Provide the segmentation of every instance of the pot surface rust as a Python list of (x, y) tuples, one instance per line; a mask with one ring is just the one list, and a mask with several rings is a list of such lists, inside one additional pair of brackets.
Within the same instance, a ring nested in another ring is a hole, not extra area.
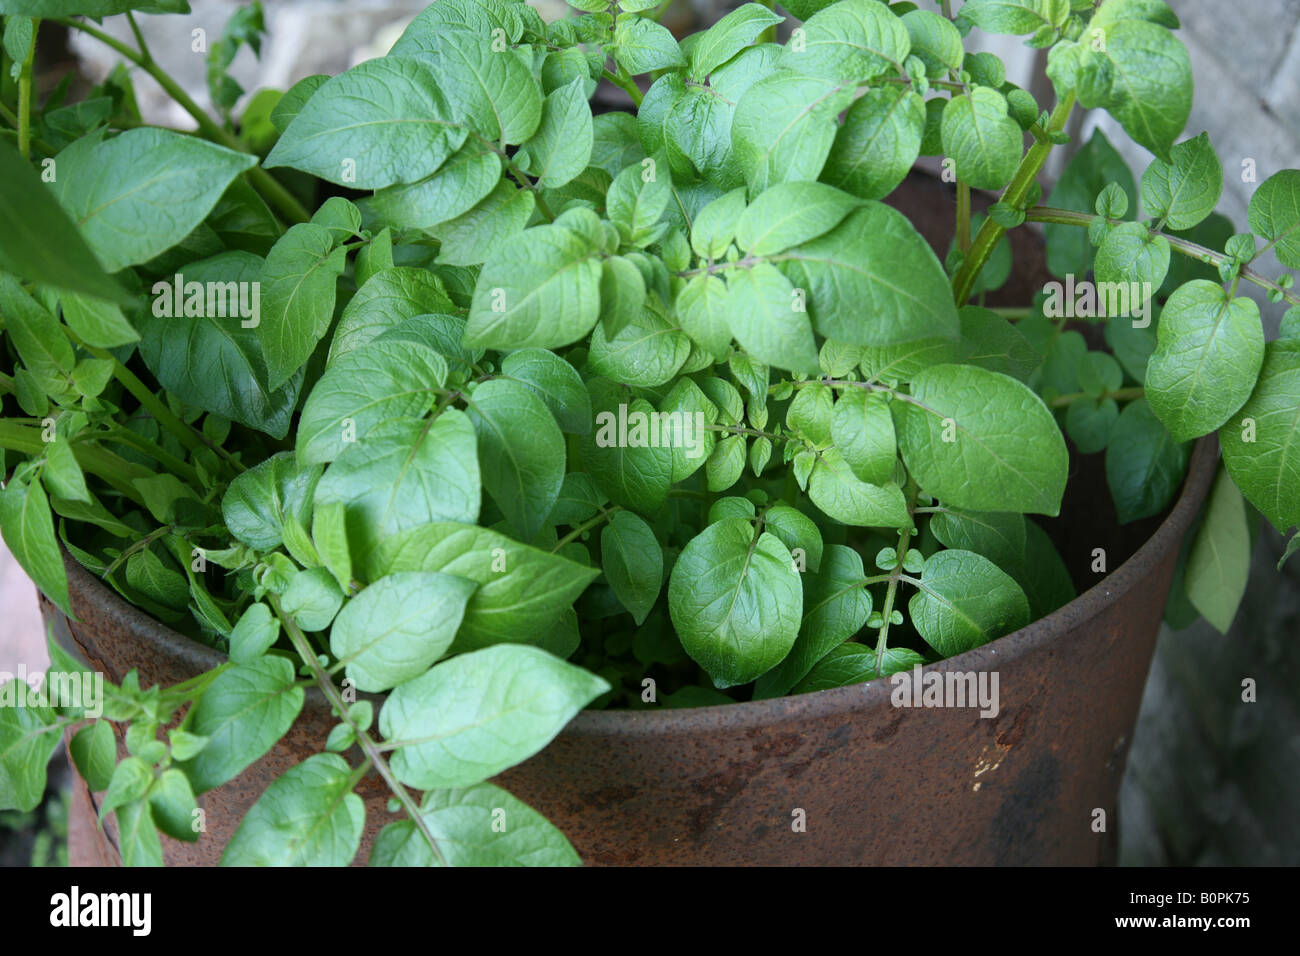
[[(979, 648), (924, 668), (927, 673), (997, 672), (1000, 712), (982, 719), (978, 707), (896, 708), (887, 680), (732, 706), (672, 710), (583, 712), (543, 751), (495, 780), (552, 819), (589, 864), (767, 865), (868, 864), (1099, 864), (1115, 860), (1115, 805), (1126, 754), (1180, 544), (1213, 479), (1219, 450), (1212, 436), (1197, 443), (1182, 493), (1169, 515), (1127, 561), (1058, 612)], [(68, 564), (75, 623), (41, 600), (55, 634), (115, 682), (137, 667), (145, 684), (183, 681), (220, 662), (221, 656), (134, 609), (69, 558)], [(163, 839), (169, 865), (214, 865), (243, 815), (272, 780), (322, 747), (333, 722), (323, 697), (313, 690), (290, 734), (236, 779), (199, 797), (208, 829), (196, 845)], [(111, 835), (99, 836), (84, 816), (94, 811), (80, 779), (74, 796), (73, 865), (115, 861)], [(1073, 534), (1054, 533), (1068, 559), (1113, 542), (1096, 539), (1108, 526), (1104, 513), (1071, 506)], [(358, 861), (365, 861), (377, 831), (394, 817), (386, 812), (387, 791), (373, 774), (357, 790), (367, 802), (367, 827)], [(1097, 500), (1097, 483), (1083, 468), (1083, 493)], [(1105, 831), (1094, 830), (1098, 809), (1105, 812)]]

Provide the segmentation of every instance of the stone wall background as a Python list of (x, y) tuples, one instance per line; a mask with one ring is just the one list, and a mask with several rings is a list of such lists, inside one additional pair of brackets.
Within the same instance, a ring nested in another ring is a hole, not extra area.
[[(1179, 633), (1164, 628), (1149, 678), (1121, 796), (1121, 862), (1131, 864), (1300, 864), (1300, 816), (1295, 811), (1300, 781), (1300, 557), (1280, 574), (1274, 569), (1283, 541), (1266, 526), (1260, 535), (1247, 597), (1230, 633), (1223, 637), (1202, 621)], [(1225, 164), (1225, 190), (1219, 209), (1243, 231), (1252, 184), (1240, 180), (1241, 159), (1253, 158), (1258, 182), (1281, 168), (1300, 166), (1300, 0), (1168, 0), (1181, 19), (1197, 85), (1188, 134), (1207, 129)], [(283, 89), (313, 72), (333, 74), (385, 51), (425, 3), (420, 0), (265, 0), (268, 39), (259, 61), (245, 48), (236, 59), (233, 74), (249, 92), (267, 86)], [(237, 4), (228, 0), (193, 0), (191, 17), (140, 17), (152, 54), (206, 107), (204, 55), (191, 51), (191, 30), (202, 27), (213, 42)], [(32, 586), (0, 545), (0, 670), (43, 667), (45, 658)], [(1017, 38), (987, 37), (984, 46), (1005, 60), (1009, 78), (1049, 102), (1040, 53), (1025, 48)], [(1079, 143), (1100, 125), (1139, 177), (1149, 158), (1105, 115), (1076, 116), (1072, 128)], [(148, 77), (136, 71), (140, 104), (149, 121), (186, 128), (193, 124)], [(90, 79), (103, 78), (117, 57), (92, 39), (76, 33), (69, 44)], [(705, 0), (678, 0), (668, 13), (672, 23), (709, 22), (736, 4)], [(1281, 310), (1250, 285), (1242, 291), (1257, 295), (1273, 337)], [(549, 19), (567, 14), (562, 0), (530, 0)], [(1249, 676), (1258, 681), (1258, 703), (1241, 702), (1241, 680)], [(123, 19), (114, 17), (104, 27), (127, 41), (130, 33)], [(1060, 170), (1069, 149), (1054, 153), (1048, 176)], [(1262, 268), (1274, 274), (1280, 269), (1275, 260)]]

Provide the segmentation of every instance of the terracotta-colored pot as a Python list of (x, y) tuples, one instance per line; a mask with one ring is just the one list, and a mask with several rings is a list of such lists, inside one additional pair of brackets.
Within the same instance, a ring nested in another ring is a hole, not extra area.
[[(1181, 495), (1170, 513), (1133, 555), (1071, 603), (1045, 618), (972, 651), (927, 667), (926, 672), (997, 672), (1000, 713), (983, 719), (976, 708), (896, 708), (886, 681), (731, 706), (661, 711), (582, 713), (542, 752), (497, 780), (564, 829), (585, 861), (596, 864), (1094, 864), (1114, 859), (1117, 790), (1180, 543), (1207, 494), (1218, 458), (1213, 437), (1198, 441)], [(42, 609), (56, 636), (115, 681), (137, 667), (144, 682), (177, 683), (220, 663), (219, 654), (165, 627), (130, 605), (69, 559), (74, 623), (42, 599)], [(164, 840), (168, 864), (214, 864), (243, 815), (271, 780), (322, 747), (332, 722), (323, 698), (313, 691), (290, 734), (239, 778), (200, 797), (209, 829), (196, 845)], [(1105, 510), (1105, 493), (1085, 462), (1067, 494), (1065, 524), (1052, 530), (1068, 561), (1102, 546), (1117, 560), (1119, 527)], [(111, 836), (94, 831), (90, 799), (82, 782), (74, 808), (73, 864), (115, 861)], [(368, 808), (361, 861), (378, 830), (388, 819), (385, 790), (372, 776), (359, 788)]]

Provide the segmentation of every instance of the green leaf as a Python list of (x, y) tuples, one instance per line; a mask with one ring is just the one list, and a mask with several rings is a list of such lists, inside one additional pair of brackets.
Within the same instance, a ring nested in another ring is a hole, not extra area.
[(975, 306), (963, 306), (959, 314), (962, 331), (962, 360), (964, 364), (975, 365), (1027, 382), (1031, 375), (1042, 363), (1043, 357), (1017, 327), (994, 311)]
[(47, 497), (39, 482), (28, 482), (13, 478), (0, 492), (0, 530), (9, 552), (46, 597), (68, 616), (72, 617), (66, 574), (54, 530), (53, 520)]
[(1175, 145), (1170, 149), (1171, 163), (1156, 158), (1142, 175), (1141, 198), (1145, 214), (1155, 219), (1162, 220), (1171, 228), (1179, 230), (1191, 229), (1213, 212), (1222, 192), (1223, 178), (1222, 167), (1206, 132), (1194, 138)]
[(673, 469), (673, 449), (661, 443), (651, 445), (647, 431), (655, 411), (648, 401), (628, 396), (624, 390), (599, 377), (587, 383), (597, 424), (591, 436), (581, 436), (580, 452), (587, 471), (600, 490), (618, 504), (648, 514), (654, 513), (664, 501), (670, 488)]
[(926, 642), (944, 657), (951, 657), (1024, 626), (1029, 620), (1029, 608), (1026, 596), (1016, 581), (986, 558), (972, 552), (957, 550), (943, 550), (928, 558), (922, 571), (920, 589), (909, 601), (909, 613), (913, 623)]
[(230, 658), (237, 663), (246, 663), (261, 657), (278, 639), (280, 631), (280, 623), (266, 604), (260, 602), (250, 606), (241, 616), (229, 638)]
[(1014, 35), (1026, 35), (1034, 33), (1043, 27), (1061, 26), (1053, 23), (1046, 13), (1047, 0), (968, 0), (959, 11), (962, 18), (988, 33)]
[(293, 452), (279, 452), (235, 478), (228, 487), (222, 501), (222, 514), (227, 527), (237, 539), (258, 550), (269, 550), (282, 544), (285, 518), (291, 514), (301, 525), (308, 522), (311, 512), (313, 496), (321, 476), (321, 468), (300, 463)]
[(1025, 563), (1026, 555), (1028, 521), (1021, 514), (1008, 512), (983, 512), (944, 510), (933, 514), (929, 527), (939, 542), (949, 548), (974, 552), (988, 559), (1001, 568), (1010, 569)]
[(723, 280), (713, 275), (701, 274), (690, 279), (679, 289), (674, 304), (677, 321), (692, 340), (717, 360), (724, 358), (730, 346), (732, 334), (729, 322), (730, 310), (728, 289)]
[(888, 402), (883, 393), (854, 388), (841, 391), (832, 411), (830, 423), (832, 441), (855, 476), (862, 481), (877, 485), (885, 485), (892, 479), (897, 455), (897, 446), (893, 421)]
[[(928, 367), (913, 377), (911, 399), (899, 395), (892, 404), (899, 446), (905, 464), (925, 492), (956, 508), (988, 511), (997, 510), (1058, 515), (1068, 471), (1069, 455), (1054, 417), (1037, 395), (1024, 384), (1005, 375), (972, 366), (948, 364)], [(1015, 430), (1008, 430), (1007, 421), (1015, 421)]]
[(790, 552), (776, 535), (755, 530), (748, 519), (725, 518), (707, 527), (686, 545), (672, 570), (668, 592), (670, 616), (686, 652), (707, 671), (718, 688), (747, 683), (777, 664), (787, 655), (799, 631), (803, 597), (799, 574), (793, 568)]
[(503, 644), (454, 657), (394, 689), (380, 711), (379, 729), (394, 751), (390, 765), (399, 781), (420, 789), (470, 786), (530, 757), (550, 742), (582, 707), (610, 688), (606, 681), (537, 648), (514, 644)]
[(1151, 235), (1146, 225), (1138, 222), (1127, 222), (1109, 229), (1096, 253), (1094, 270), (1097, 283), (1125, 284), (1135, 291), (1129, 295), (1131, 313), (1160, 287), (1168, 271), (1171, 252), (1168, 239), (1162, 235)]
[(1176, 441), (1183, 442), (1215, 430), (1230, 419), (1250, 396), (1264, 359), (1265, 344), (1258, 307), (1252, 299), (1241, 297), (1230, 299), (1222, 286), (1206, 280), (1194, 280), (1174, 291), (1163, 309), (1157, 331), (1157, 348), (1150, 358), (1145, 379), (1147, 401)]
[(119, 347), (139, 340), (139, 335), (117, 306), (105, 300), (93, 298), (73, 292), (67, 292), (59, 297), (64, 319), (81, 340), (90, 345), (107, 349)]
[(1253, 232), (1264, 237), (1272, 244), (1279, 261), (1289, 268), (1300, 268), (1300, 170), (1286, 169), (1271, 176), (1258, 186), (1250, 200), (1248, 218)]
[(882, 485), (870, 484), (859, 479), (853, 472), (839, 450), (832, 447), (822, 452), (812, 470), (807, 489), (810, 500), (824, 513), (837, 521), (854, 526), (892, 528), (907, 527), (910, 523), (906, 503), (899, 487), (891, 483)]
[(885, 648), (880, 670), (876, 669), (877, 655), (873, 648), (855, 643), (845, 643), (831, 650), (793, 690), (794, 694), (808, 693), (835, 687), (850, 686), (910, 669), (916, 665), (925, 663), (925, 659), (915, 651), (905, 648)]
[(536, 201), (531, 191), (515, 187), (512, 183), (503, 180), (481, 201), (467, 212), (430, 230), (441, 243), (438, 259), (440, 263), (463, 266), (478, 265), (497, 253), (508, 241), (524, 229), (535, 208)]
[(1070, 573), (1050, 537), (1034, 521), (1026, 519), (1026, 533), (1025, 556), (1021, 564), (1007, 569), (1026, 592), (1029, 603), (1031, 621), (1036, 621), (1064, 606), (1074, 599), (1076, 594)]
[(1127, 18), (1105, 26), (1105, 52), (1095, 56), (1107, 58), (1113, 71), (1109, 97), (1103, 105), (1135, 141), (1163, 159), (1168, 158), (1171, 146), (1186, 124), (1192, 104), (1193, 77), (1188, 54), (1181, 42), (1163, 25)]
[(0, 276), (0, 309), (3, 309), (7, 333), (28, 371), (50, 383), (44, 387), (50, 390), (62, 387), (74, 368), (75, 356), (73, 349), (57, 319), (20, 286), (12, 276)]
[(744, 175), (751, 196), (757, 195), (774, 183), (818, 179), (839, 128), (835, 117), (852, 102), (850, 88), (845, 84), (814, 76), (805, 76), (786, 70), (779, 70), (755, 82), (741, 97), (736, 107), (730, 130), (735, 165)]
[(294, 618), (304, 631), (317, 632), (327, 630), (344, 601), (344, 595), (330, 571), (324, 567), (312, 567), (294, 574), (281, 598), (283, 610)]
[(783, 22), (782, 18), (760, 3), (745, 3), (727, 14), (693, 40), (690, 49), (690, 75), (694, 80), (702, 81), (717, 67), (725, 63), (756, 40), (767, 27)]
[(954, 170), (959, 181), (977, 189), (999, 190), (1009, 183), (1020, 162), (1023, 150), (1023, 135), (1019, 125), (1008, 115), (1006, 99), (999, 91), (977, 85), (970, 93), (955, 96), (944, 109), (941, 124), (942, 143), (946, 155), (954, 160)]
[(818, 369), (817, 349), (811, 323), (790, 279), (774, 266), (761, 262), (749, 268), (734, 271), (728, 274), (726, 303), (732, 335), (747, 353), (764, 364), (808, 375), (815, 374)]
[(962, 68), (964, 57), (962, 35), (949, 19), (937, 13), (926, 10), (912, 10), (902, 15), (901, 20), (910, 37), (911, 53), (924, 63), (927, 77), (936, 78), (944, 76), (949, 70), (959, 72)]
[(510, 350), (528, 347), (552, 348), (571, 344), (586, 335), (595, 324), (599, 314), (600, 261), (591, 245), (569, 230), (555, 226), (539, 226), (527, 230), (510, 239), (484, 265), (476, 284), (465, 335), (466, 345)]
[(330, 649), (339, 662), (346, 663), (347, 673), (361, 691), (381, 692), (424, 672), (450, 648), (476, 583), (465, 578), (432, 571), (397, 572), (380, 578), (353, 597), (340, 612), (330, 633)]
[(671, 182), (667, 178), (668, 170), (659, 168), (660, 164), (654, 159), (649, 158), (624, 168), (612, 181), (606, 193), (606, 209), (608, 217), (619, 229), (621, 236), (633, 245), (643, 248), (658, 240), (668, 226), (662, 220), (672, 198)]
[(686, 66), (687, 61), (671, 31), (649, 18), (628, 14), (619, 15), (614, 37), (615, 46), (614, 53), (617, 63), (633, 75), (637, 75), (663, 69), (673, 69)]
[(523, 349), (511, 353), (503, 359), (501, 366), (502, 375), (523, 383), (541, 399), (554, 416), (563, 431), (574, 434), (587, 434), (593, 425), (590, 400), (580, 375), (571, 364), (553, 353), (542, 349)]
[(475, 581), (479, 586), (470, 597), (453, 652), (459, 652), (505, 642), (535, 642), (599, 574), (596, 569), (575, 563), (559, 555), (525, 545), (489, 529), (463, 524), (431, 523), (385, 539), (358, 562), (365, 580), (373, 581), (389, 574), (411, 571), (437, 571)]
[(873, 0), (842, 0), (814, 14), (803, 25), (803, 43), (798, 46), (789, 45), (784, 48), (779, 63), (780, 67), (811, 76), (829, 77), (864, 85), (868, 81), (891, 71), (901, 71), (901, 65), (909, 53), (911, 41), (907, 30), (893, 10)]
[(349, 352), (359, 348), (386, 332), (417, 316), (452, 312), (455, 308), (440, 280), (432, 271), (411, 267), (398, 267), (376, 274), (361, 287), (347, 304), (337, 324), (331, 343), (329, 361), (331, 365)]
[(69, 742), (69, 753), (76, 766), (78, 772), (86, 782), (91, 792), (107, 791), (111, 781), (117, 759), (116, 741), (111, 724), (107, 721), (97, 720), (91, 724), (80, 729)]
[(844, 123), (837, 132), (821, 176), (823, 181), (864, 199), (883, 199), (901, 183), (918, 157), (925, 125), (926, 109), (920, 96), (906, 88), (877, 87), (866, 91), (846, 112)]
[(764, 527), (778, 537), (790, 550), (793, 557), (796, 549), (803, 551), (804, 562), (795, 561), (797, 568), (802, 574), (805, 563), (807, 569), (815, 572), (819, 571), (824, 545), (821, 533), (814, 521), (802, 512), (788, 505), (778, 504), (764, 512)]
[(959, 322), (949, 282), (934, 252), (903, 214), (881, 203), (867, 201), (826, 234), (780, 254), (781, 268), (796, 288), (807, 289), (807, 306), (817, 332), (844, 344), (887, 346), (931, 337), (958, 338)]
[(854, 197), (826, 184), (813, 182), (777, 183), (759, 194), (740, 215), (735, 228), (735, 243), (744, 251), (754, 256), (768, 256), (823, 235), (837, 225), (859, 204)]
[(803, 618), (798, 636), (788, 655), (778, 666), (759, 677), (755, 686), (754, 700), (785, 695), (829, 652), (862, 629), (871, 613), (872, 596), (863, 583), (866, 577), (861, 557), (856, 551), (843, 545), (831, 544), (826, 552), (820, 570), (803, 576)]
[(5, 703), (0, 708), (0, 809), (29, 812), (41, 804), (46, 786), (46, 769), (62, 738), (61, 733), (54, 731), (57, 715), (47, 707), (16, 706), (17, 677), (13, 677), (6, 684), (0, 684), (0, 699)]
[(349, 541), (357, 553), (363, 553), (384, 537), (432, 521), (461, 521), (472, 523), (478, 520), (481, 497), (481, 482), (474, 427), (464, 412), (449, 407), (433, 420), (394, 419), (381, 423), (348, 448), (327, 468), (317, 489), (316, 500), (321, 504), (344, 502)]
[(26, 160), (7, 142), (0, 142), (0, 233), (8, 237), (0, 252), (0, 270), (49, 286), (117, 302), (125, 301), (125, 293), (115, 281), (110, 279), (72, 221)]
[(615, 335), (609, 338), (602, 324), (596, 327), (590, 338), (589, 367), (592, 372), (634, 387), (654, 387), (670, 381), (683, 366), (691, 352), (691, 341), (683, 331), (673, 326), (654, 309), (638, 306), (633, 315)]
[[(1054, 207), (1081, 210), (1091, 209), (1097, 196), (1107, 184), (1114, 183), (1124, 192), (1132, 207), (1138, 195), (1132, 175), (1123, 159), (1098, 128), (1069, 161), (1049, 195), (1048, 204)], [(1094, 254), (1085, 229), (1067, 225), (1047, 224), (1045, 228), (1048, 267), (1055, 276), (1084, 275), (1091, 269)]]
[[(544, 817), (507, 792), (486, 782), (468, 788), (433, 790), (423, 795), (420, 816), (450, 866), (577, 866), (582, 862), (563, 834)], [(437, 859), (424, 836), (410, 819), (387, 824), (376, 839), (370, 859), (371, 866), (437, 866)]]
[(691, 247), (700, 257), (722, 258), (735, 236), (737, 226), (746, 207), (745, 188), (735, 188), (711, 201), (700, 210), (693, 219), (690, 237)]
[(335, 754), (315, 754), (275, 779), (247, 812), (223, 853), (221, 861), (222, 866), (347, 866), (358, 850), (365, 821), (365, 807), (361, 797), (351, 792), (354, 781), (351, 768), (343, 758)]
[(212, 789), (233, 778), (266, 753), (288, 730), (301, 710), (304, 700), (304, 689), (295, 686), (294, 666), (286, 657), (264, 656), (221, 672), (206, 688), (194, 709), (189, 727), (191, 733), (209, 738), (207, 745), (191, 760), (180, 763), (197, 794)]
[(297, 453), (301, 462), (308, 464), (328, 462), (338, 457), (354, 440), (362, 438), (376, 425), (390, 419), (420, 416), (434, 405), (433, 390), (445, 384), (448, 372), (445, 359), (431, 348), (407, 341), (374, 341), (343, 356), (329, 366), (308, 397), (299, 420), (297, 435)]
[(161, 867), (163, 863), (161, 843), (148, 801), (141, 798), (119, 808), (116, 812), (118, 835), (118, 846), (123, 865), (130, 867), (143, 866)]
[(521, 159), (519, 153), (526, 153), (526, 163), (522, 167), (536, 178), (538, 187), (555, 188), (565, 185), (579, 175), (590, 163), (593, 141), (592, 116), (585, 92), (583, 78), (576, 78), (568, 84), (550, 93), (544, 101), (541, 122), (535, 134), (516, 154), (516, 160)]
[(1220, 429), (1219, 434), (1225, 464), (1233, 480), (1248, 500), (1282, 533), (1300, 521), (1300, 495), (1295, 494), (1300, 485), (1300, 424), (1296, 412), (1300, 405), (1300, 341), (1280, 340), (1267, 344), (1263, 365), (1251, 396), (1234, 418)]
[(69, 501), (74, 501), (90, 504), (93, 500), (85, 482), (85, 478), (69, 442), (65, 439), (57, 439), (46, 444), (45, 461), (41, 476), (42, 482), (54, 498)]
[(643, 519), (631, 512), (618, 511), (601, 532), (602, 567), (606, 578), (618, 598), (633, 617), (638, 626), (644, 623), (660, 592), (663, 576), (663, 552), (651, 528)]
[[(258, 310), (250, 308), (261, 274), (262, 260), (248, 252), (227, 252), (184, 267), (184, 314), (176, 314), (173, 280), (162, 280), (154, 285), (154, 307), (134, 316), (141, 336), (138, 353), (162, 386), (182, 401), (281, 439), (287, 434), (302, 377), (297, 374), (277, 390), (266, 388), (268, 375), (260, 341), (253, 325)], [(199, 316), (190, 313), (190, 289), (205, 289), (208, 299), (215, 299), (215, 309), (202, 305)], [(252, 316), (241, 318), (243, 311), (253, 312)]]
[(501, 379), (481, 383), (467, 398), (469, 419), (475, 431), (483, 485), (517, 533), (525, 540), (532, 540), (544, 524), (558, 496), (565, 475), (566, 453), (564, 438), (550, 410), (532, 390), (520, 383)]
[[(512, 145), (526, 142), (538, 128), (542, 113), (542, 89), (530, 66), (529, 51), (497, 50), (497, 38), (489, 29), (447, 31), (429, 35), (418, 44), (418, 59), (429, 66), (457, 117), (464, 117), (470, 128), (488, 140)], [(392, 60), (395, 54), (415, 54), (416, 50), (406, 48), (400, 40), (385, 59)]]
[(454, 104), (433, 63), (412, 57), (390, 56), (367, 61), (325, 81), (293, 118), (262, 165), (269, 167), (289, 166), (339, 185), (357, 189), (380, 189), (398, 183), (415, 183), (433, 174), (464, 142), (469, 131)]
[(201, 139), (164, 129), (147, 127), (128, 130), (108, 140), (96, 135), (73, 143), (55, 157), (58, 173), (54, 192), (107, 272), (115, 272), (127, 266), (145, 262), (182, 241), (210, 212), (235, 177), (257, 163), (255, 157), (218, 146)]
[(193, 842), (199, 839), (199, 832), (194, 825), (197, 804), (188, 779), (180, 769), (172, 768), (162, 772), (151, 788), (148, 797), (151, 818), (158, 829), (175, 839)]
[(467, 213), (496, 188), (501, 181), (501, 159), (488, 145), (478, 140), (469, 140), (431, 175), (416, 182), (395, 184), (376, 192), (365, 204), (383, 222), (396, 229), (430, 229)]
[(262, 311), (257, 332), (266, 359), (269, 387), (273, 390), (284, 384), (302, 367), (330, 326), (333, 319), (336, 284), (346, 265), (346, 249), (337, 247), (329, 229), (313, 222), (293, 225), (273, 246), (262, 266), (260, 281), (263, 292)]
[(1113, 427), (1106, 455), (1107, 480), (1120, 522), (1127, 523), (1160, 513), (1173, 499), (1183, 481), (1189, 454), (1188, 447), (1175, 441), (1143, 398), (1126, 405)]
[(666, 431), (671, 447), (673, 464), (671, 478), (673, 483), (685, 480), (705, 463), (715, 447), (716, 440), (715, 433), (707, 427), (718, 423), (719, 410), (691, 378), (681, 377), (660, 404), (660, 411), (663, 415), (660, 426), (661, 440)]
[(1221, 469), (1211, 491), (1204, 518), (1188, 555), (1183, 586), (1193, 605), (1221, 633), (1227, 633), (1246, 589), (1251, 561), (1251, 544), (1245, 504), (1240, 493), (1227, 472)]
[(270, 114), (271, 123), (279, 132), (283, 133), (316, 91), (332, 77), (322, 74), (307, 76), (293, 84), (279, 99)]

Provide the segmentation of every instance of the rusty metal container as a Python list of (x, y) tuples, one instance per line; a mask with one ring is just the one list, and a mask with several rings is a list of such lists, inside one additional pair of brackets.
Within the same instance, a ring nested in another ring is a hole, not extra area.
[[(999, 674), (999, 714), (983, 719), (976, 708), (898, 708), (891, 703), (891, 686), (883, 681), (760, 702), (681, 710), (581, 713), (546, 750), (496, 780), (560, 825), (589, 864), (763, 864), (1100, 864), (1115, 859), (1117, 789), (1180, 544), (1208, 492), (1219, 454), (1213, 436), (1197, 443), (1180, 497), (1165, 518), (1122, 529), (1114, 522), (1095, 460), (1079, 463), (1060, 519), (1049, 527), (1079, 584), (1094, 546), (1106, 547), (1119, 565), (1062, 609), (1010, 635), (926, 668), (926, 672), (987, 671)], [(180, 682), (220, 662), (219, 654), (159, 624), (69, 562), (74, 623), (42, 599), (42, 610), (58, 638), (115, 681), (135, 667), (145, 682)], [(209, 829), (197, 845), (164, 840), (170, 865), (213, 865), (244, 814), (271, 780), (322, 747), (332, 722), (322, 696), (309, 692), (302, 715), (287, 737), (237, 779), (200, 797)], [(115, 862), (112, 834), (94, 830), (92, 800), (81, 781), (74, 802), (72, 863)], [(389, 816), (383, 787), (372, 777), (363, 784), (368, 824), (359, 861)]]

